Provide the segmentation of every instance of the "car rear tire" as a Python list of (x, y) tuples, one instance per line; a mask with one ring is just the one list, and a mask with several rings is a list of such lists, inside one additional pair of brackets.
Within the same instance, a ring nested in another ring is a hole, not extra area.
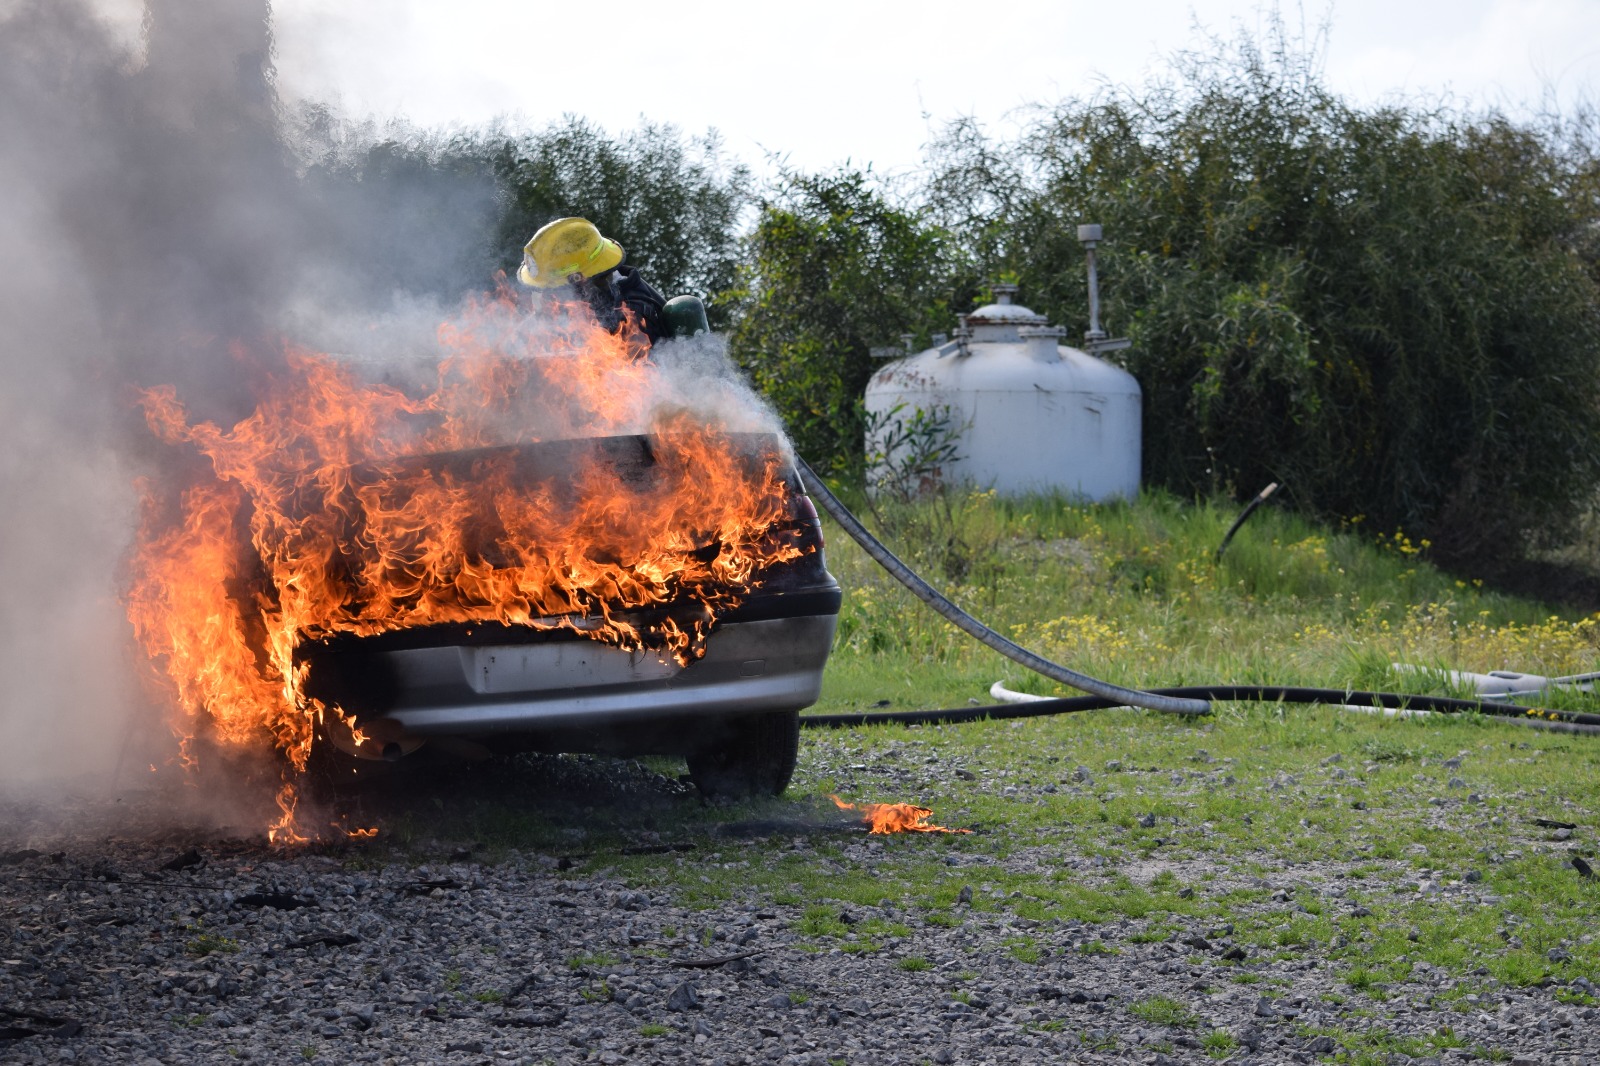
[(741, 716), (723, 720), (715, 737), (705, 746), (686, 755), (689, 777), (704, 796), (713, 799), (740, 799), (781, 795), (786, 788), (797, 763), (799, 740), (799, 711), (791, 711)]

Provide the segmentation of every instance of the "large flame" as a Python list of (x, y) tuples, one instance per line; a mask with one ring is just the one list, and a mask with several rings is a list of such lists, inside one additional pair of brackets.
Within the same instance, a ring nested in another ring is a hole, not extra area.
[(911, 832), (970, 834), (973, 830), (958, 828), (954, 829), (927, 823), (933, 809), (909, 804), (868, 803), (860, 806), (844, 801), (835, 794), (829, 798), (841, 809), (858, 810), (862, 813), (862, 822), (868, 826), (871, 834), (891, 834)]
[[(761, 566), (796, 555), (793, 545), (768, 535), (785, 514), (784, 461), (773, 449), (753, 464), (718, 417), (660, 404), (656, 368), (629, 343), (578, 314), (533, 328), (504, 292), (439, 332), (447, 354), (427, 387), (408, 391), (364, 380), (345, 361), (293, 347), (253, 413), (230, 428), (189, 418), (174, 386), (150, 389), (141, 396), (146, 419), (159, 440), (205, 457), (176, 501), (148, 486), (146, 515), (133, 557), (128, 611), (135, 633), (171, 694), (185, 761), (194, 758), (193, 737), (201, 730), (225, 747), (270, 745), (303, 771), (318, 717), (345, 713), (302, 692), (307, 668), (294, 654), (304, 641), (448, 622), (493, 622), (545, 628), (567, 627), (616, 646), (653, 648), (686, 664), (701, 655), (717, 608), (735, 605)], [(574, 464), (559, 479), (529, 480), (515, 448), (555, 436), (595, 438), (646, 431), (654, 461), (648, 485), (626, 485), (589, 450), (573, 450)], [(630, 610), (686, 601), (704, 605), (696, 617), (639, 624), (623, 617)], [(285, 785), (278, 839), (296, 839), (293, 788)]]

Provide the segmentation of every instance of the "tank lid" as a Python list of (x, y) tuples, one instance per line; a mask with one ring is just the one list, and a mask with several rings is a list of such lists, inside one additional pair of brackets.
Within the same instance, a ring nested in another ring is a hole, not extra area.
[(968, 325), (1001, 325), (1014, 326), (1047, 324), (1047, 317), (1036, 313), (1029, 309), (1011, 301), (1020, 287), (1014, 284), (993, 284), (992, 289), (995, 296), (995, 302), (976, 309), (967, 316)]

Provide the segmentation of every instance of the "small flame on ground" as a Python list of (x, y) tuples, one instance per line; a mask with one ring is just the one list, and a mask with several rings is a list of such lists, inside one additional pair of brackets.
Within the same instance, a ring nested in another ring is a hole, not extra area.
[(925, 820), (932, 814), (932, 809), (909, 804), (890, 804), (870, 803), (859, 806), (844, 801), (836, 795), (830, 795), (831, 800), (841, 809), (861, 811), (863, 823), (869, 826), (871, 834), (890, 834), (906, 832), (917, 832), (971, 834), (971, 829), (956, 829), (930, 824)]
[(371, 827), (349, 827), (348, 817), (342, 817), (329, 823), (333, 828), (349, 840), (365, 840), (375, 838), (379, 832), (379, 828), (375, 826)]

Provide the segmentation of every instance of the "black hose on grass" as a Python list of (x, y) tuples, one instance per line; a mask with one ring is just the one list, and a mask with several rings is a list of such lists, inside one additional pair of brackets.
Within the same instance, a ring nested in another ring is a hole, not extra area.
[[(1477, 713), (1558, 731), (1600, 734), (1600, 714), (1530, 707), (1486, 701), (1424, 695), (1272, 685), (1206, 685), (1153, 689), (1153, 695), (1211, 701), (1272, 702), (1382, 708), (1450, 714)], [(1132, 705), (1097, 695), (943, 710), (800, 716), (803, 728), (846, 728), (873, 725), (928, 725), (1039, 717)]]
[(1272, 482), (1253, 498), (1243, 509), (1226, 532), (1214, 553), (1214, 563), (1220, 563), (1223, 554), (1236, 533), (1256, 509), (1277, 491), (1280, 483)]
[(984, 644), (1035, 673), (1092, 694), (1103, 701), (1097, 706), (1132, 706), (1169, 713), (1203, 715), (1210, 713), (1210, 705), (1202, 698), (1172, 697), (1122, 687), (1078, 672), (1028, 651), (986, 626), (941, 594), (890, 552), (832, 493), (804, 461), (797, 456), (796, 463), (807, 490), (870, 556), (925, 603), (953, 624)]

